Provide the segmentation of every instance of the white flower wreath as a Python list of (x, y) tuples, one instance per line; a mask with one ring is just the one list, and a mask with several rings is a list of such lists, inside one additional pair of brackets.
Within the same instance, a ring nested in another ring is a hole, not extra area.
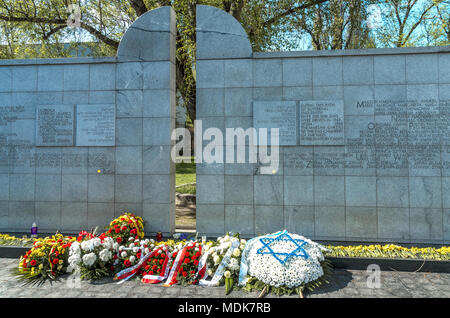
[(283, 231), (278, 234), (259, 237), (254, 239), (247, 248), (247, 252), (248, 274), (269, 285), (276, 287), (285, 286), (289, 288), (294, 288), (315, 280), (322, 276), (324, 273), (320, 262), (324, 260), (322, 252), (326, 248), (302, 236)]

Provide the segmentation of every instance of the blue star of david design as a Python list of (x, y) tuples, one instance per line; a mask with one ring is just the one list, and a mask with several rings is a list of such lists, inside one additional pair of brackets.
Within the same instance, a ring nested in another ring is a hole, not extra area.
[[(263, 238), (259, 239), (263, 246), (257, 250), (257, 254), (270, 254), (277, 259), (280, 263), (284, 265), (290, 258), (295, 257), (302, 257), (308, 260), (309, 256), (303, 247), (307, 242), (303, 240), (299, 239), (293, 239), (289, 234), (283, 233), (274, 238)], [(288, 252), (275, 252), (271, 247), (272, 244), (279, 241), (286, 241), (294, 243), (296, 247), (292, 251)]]

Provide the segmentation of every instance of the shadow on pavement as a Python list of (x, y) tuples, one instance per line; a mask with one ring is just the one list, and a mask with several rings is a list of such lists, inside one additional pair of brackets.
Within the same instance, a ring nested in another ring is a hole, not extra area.
[(326, 284), (314, 289), (313, 291), (305, 290), (305, 296), (311, 295), (324, 294), (335, 292), (344, 289), (352, 281), (353, 277), (352, 273), (346, 270), (342, 269), (335, 269), (329, 280), (329, 284)]

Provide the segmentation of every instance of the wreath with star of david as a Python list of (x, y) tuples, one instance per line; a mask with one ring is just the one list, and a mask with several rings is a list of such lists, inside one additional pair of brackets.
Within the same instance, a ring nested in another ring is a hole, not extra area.
[[(274, 238), (260, 238), (259, 241), (264, 245), (257, 250), (257, 254), (269, 254), (276, 258), (280, 263), (284, 265), (290, 258), (297, 257), (302, 257), (308, 260), (309, 256), (303, 247), (308, 243), (301, 239), (293, 239), (288, 233), (283, 233)], [(291, 242), (296, 246), (289, 252), (275, 252), (271, 247), (271, 245), (280, 241)]]

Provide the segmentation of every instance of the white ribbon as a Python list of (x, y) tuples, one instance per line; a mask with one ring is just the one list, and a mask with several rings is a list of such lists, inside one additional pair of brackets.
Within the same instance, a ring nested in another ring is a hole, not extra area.
[(199, 283), (200, 286), (207, 286), (209, 287), (214, 286), (218, 286), (221, 278), (223, 277), (225, 270), (225, 269), (229, 262), (232, 254), (235, 248), (239, 247), (240, 243), (239, 241), (234, 241), (231, 246), (228, 250), (217, 269), (211, 281), (208, 281), (205, 279), (200, 280)]

